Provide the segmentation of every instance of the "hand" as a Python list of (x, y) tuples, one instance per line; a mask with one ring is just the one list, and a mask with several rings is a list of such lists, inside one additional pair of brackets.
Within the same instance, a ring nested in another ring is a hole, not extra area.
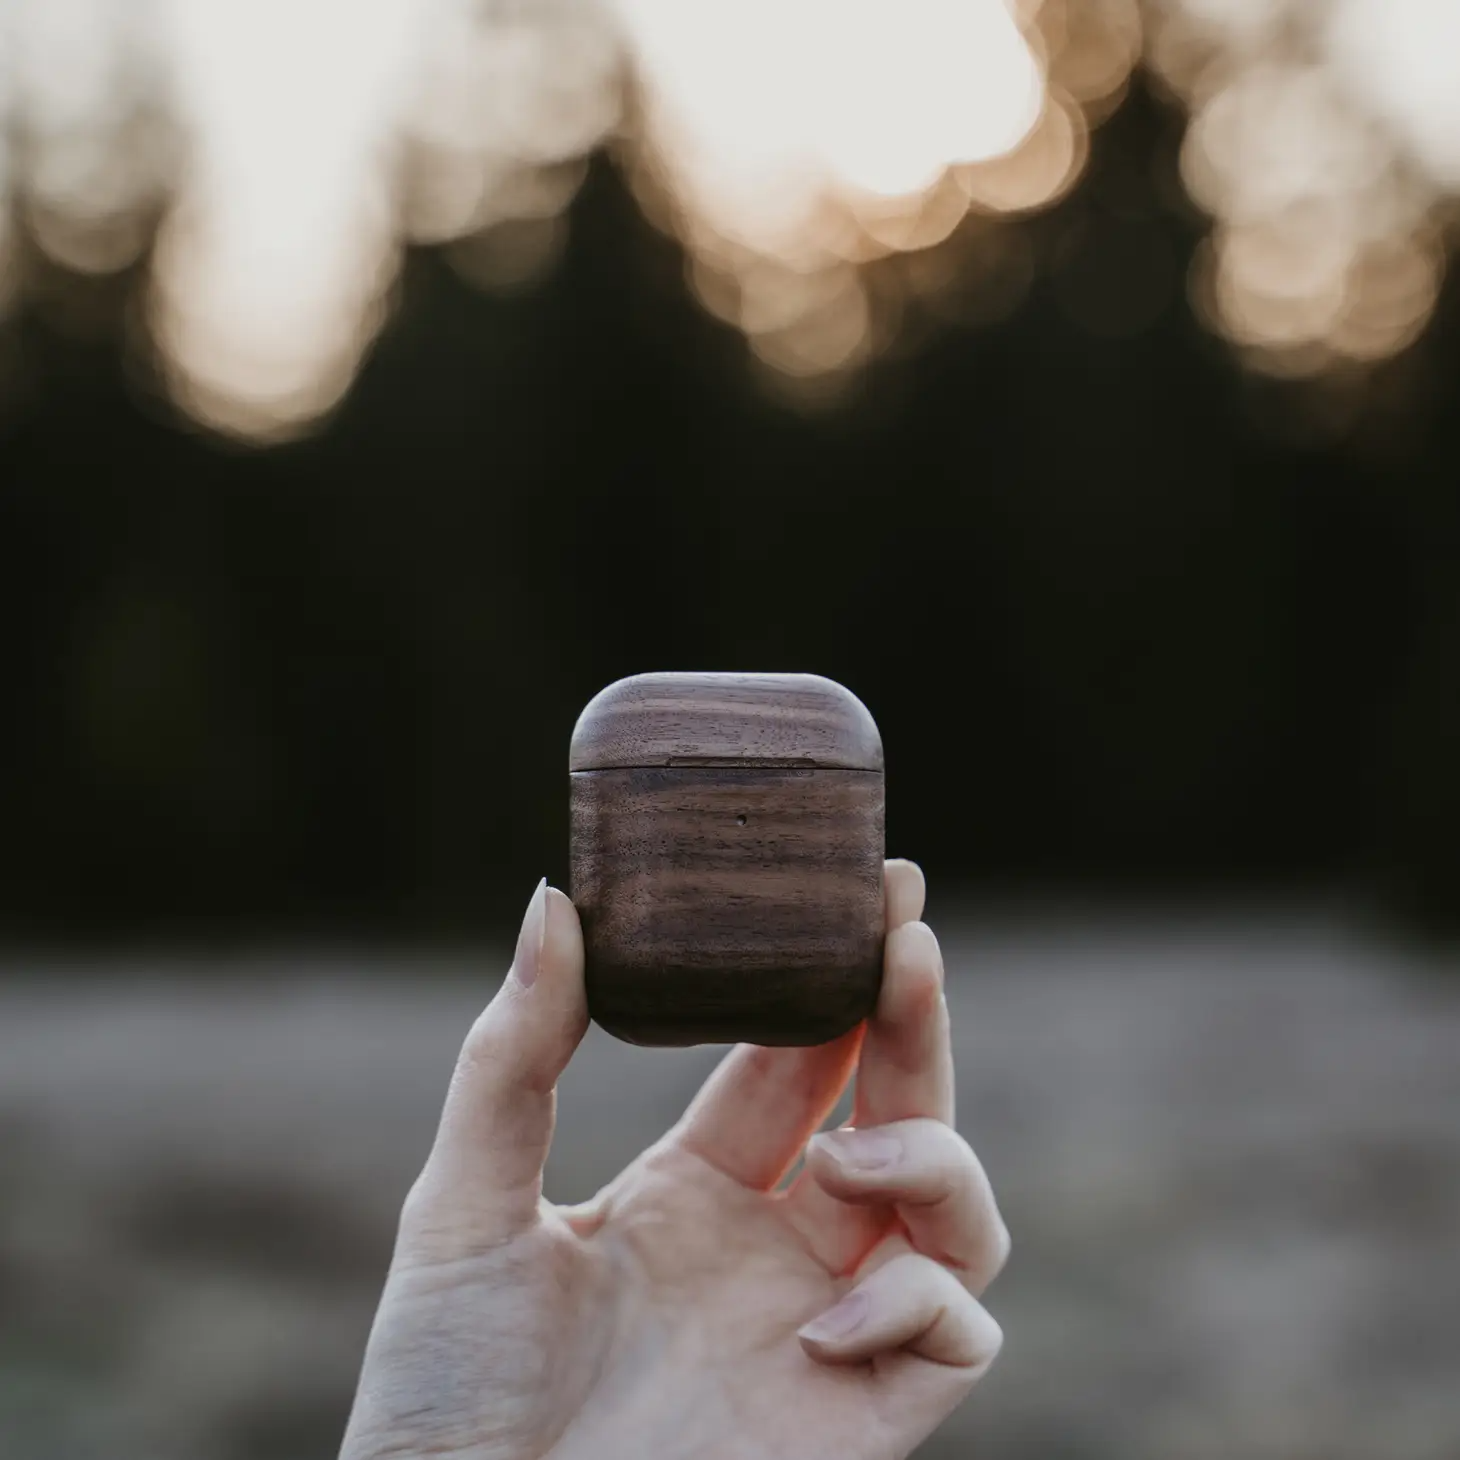
[[(541, 1199), (541, 1177), (554, 1123), (554, 1085), (588, 1027), (577, 912), (564, 894), (540, 885), (529, 907), (509, 978), (466, 1038), (431, 1153), (403, 1208), (395, 1254), (368, 1346), (341, 1460), (431, 1456), (470, 1460), (677, 1460), (681, 1457), (889, 1460), (907, 1455), (961, 1400), (998, 1353), (1002, 1333), (976, 1299), (1004, 1262), (1009, 1241), (981, 1166), (954, 1129), (953, 1065), (938, 943), (922, 921), (923, 876), (911, 862), (888, 862), (885, 980), (874, 1018), (834, 1043), (811, 1049), (736, 1048), (718, 1066), (678, 1124), (588, 1204), (561, 1209)], [(857, 1077), (853, 1127), (815, 1136), (854, 1071)], [(804, 1149), (805, 1165), (788, 1189), (777, 1189)]]

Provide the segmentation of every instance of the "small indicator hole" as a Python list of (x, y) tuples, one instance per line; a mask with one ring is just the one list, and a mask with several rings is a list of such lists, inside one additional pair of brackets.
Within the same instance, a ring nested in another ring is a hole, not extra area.
[(736, 824), (739, 826), (745, 826), (747, 823), (747, 817), (743, 814), (741, 814), (736, 817)]

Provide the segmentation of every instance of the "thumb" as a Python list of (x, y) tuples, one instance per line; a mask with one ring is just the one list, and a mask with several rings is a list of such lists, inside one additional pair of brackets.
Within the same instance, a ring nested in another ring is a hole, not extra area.
[(545, 1163), (554, 1126), (556, 1083), (587, 1030), (583, 943), (577, 912), (568, 896), (542, 881), (527, 908), (510, 970), (499, 991), (468, 1032), (453, 1075), (432, 1152), (408, 1203), (417, 1236), (460, 1256), (510, 1238), (536, 1220)]

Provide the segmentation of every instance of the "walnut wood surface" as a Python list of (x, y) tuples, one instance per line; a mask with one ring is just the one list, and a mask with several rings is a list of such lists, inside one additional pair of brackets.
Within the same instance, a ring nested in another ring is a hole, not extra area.
[(660, 1045), (745, 1041), (766, 1045), (811, 1045), (835, 1038), (872, 1012), (880, 985), (883, 937), (884, 780), (879, 770), (711, 767), (609, 769), (571, 774), (572, 895), (583, 919), (590, 1012), (602, 1027), (633, 1043)]
[(875, 722), (860, 701), (844, 687), (822, 676), (803, 674), (652, 673), (620, 680), (599, 692), (580, 715), (570, 746), (570, 770), (749, 762), (876, 770), (883, 767), (882, 745)]

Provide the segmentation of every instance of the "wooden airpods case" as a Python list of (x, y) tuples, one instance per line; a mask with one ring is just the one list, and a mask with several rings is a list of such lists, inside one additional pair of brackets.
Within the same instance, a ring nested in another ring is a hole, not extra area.
[(583, 921), (589, 1011), (602, 1028), (634, 1044), (671, 1045), (744, 1041), (764, 1045), (814, 1045), (841, 1035), (871, 1013), (880, 987), (883, 939), (884, 776), (881, 739), (873, 719), (855, 695), (829, 679), (805, 674), (653, 673), (622, 679), (599, 692), (581, 712), (570, 747), (571, 893)]

